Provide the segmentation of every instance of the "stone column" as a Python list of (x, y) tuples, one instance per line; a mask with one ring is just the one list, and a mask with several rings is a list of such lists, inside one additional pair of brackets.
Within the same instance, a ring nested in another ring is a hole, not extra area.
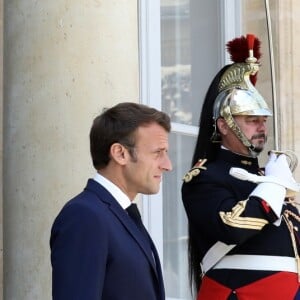
[(137, 1), (127, 0), (61, 0), (57, 1), (12, 0), (5, 2), (4, 13), (4, 128), (3, 132), (4, 142), (3, 179), (4, 195), (3, 199), (4, 221), (4, 299), (24, 300), (51, 299), (51, 273), (49, 243), (50, 229), (54, 218), (65, 202), (82, 190), (88, 177), (94, 174), (90, 158), (88, 134), (93, 118), (105, 107), (124, 101), (138, 102), (138, 30)]

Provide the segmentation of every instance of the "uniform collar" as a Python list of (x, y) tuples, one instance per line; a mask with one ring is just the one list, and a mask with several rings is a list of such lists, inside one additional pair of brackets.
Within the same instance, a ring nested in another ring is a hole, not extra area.
[(228, 162), (232, 165), (236, 167), (240, 167), (248, 170), (252, 170), (252, 169), (256, 171), (259, 167), (258, 160), (259, 159), (251, 157), (238, 154), (231, 152), (231, 151), (224, 148), (221, 148), (218, 153), (217, 158)]

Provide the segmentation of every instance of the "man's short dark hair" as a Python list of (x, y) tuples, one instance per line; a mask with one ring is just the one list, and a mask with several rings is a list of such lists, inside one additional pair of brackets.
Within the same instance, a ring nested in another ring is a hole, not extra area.
[(93, 164), (96, 170), (99, 170), (108, 165), (110, 158), (109, 154), (111, 145), (117, 142), (123, 145), (129, 149), (129, 151), (134, 149), (135, 144), (135, 133), (138, 128), (142, 126), (146, 126), (150, 124), (155, 123), (161, 126), (169, 133), (171, 128), (170, 121), (170, 117), (166, 114), (154, 108), (149, 107), (145, 105), (129, 102), (122, 102), (106, 110), (94, 119), (92, 127), (90, 131), (90, 148)]

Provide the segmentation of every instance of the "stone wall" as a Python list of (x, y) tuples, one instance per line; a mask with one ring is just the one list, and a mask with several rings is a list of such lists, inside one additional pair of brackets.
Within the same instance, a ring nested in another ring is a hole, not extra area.
[(139, 90), (137, 1), (127, 0), (112, 1), (86, 0), (62, 0), (56, 1), (14, 0), (5, 2), (4, 19), (5, 28), (4, 51), (4, 148), (3, 168), (4, 204), (4, 299), (17, 300), (51, 299), (51, 273), (49, 243), (50, 229), (54, 218), (65, 202), (83, 189), (89, 176), (94, 174), (89, 153), (89, 141), (88, 137), (93, 118), (105, 108), (121, 101), (138, 102)]

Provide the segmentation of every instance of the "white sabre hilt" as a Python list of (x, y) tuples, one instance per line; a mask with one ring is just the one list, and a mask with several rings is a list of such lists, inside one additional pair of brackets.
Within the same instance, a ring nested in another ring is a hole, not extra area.
[(269, 175), (267, 176), (259, 176), (255, 174), (250, 173), (242, 168), (238, 168), (232, 167), (229, 172), (230, 175), (241, 180), (248, 181), (256, 183), (273, 183), (279, 185), (280, 185), (290, 190), (295, 192), (299, 192), (300, 190), (300, 184), (294, 181), (287, 180), (283, 179), (280, 179), (274, 176)]
[(294, 172), (298, 164), (298, 160), (297, 156), (294, 151), (289, 150), (285, 150), (281, 151), (277, 150), (273, 150), (269, 151), (269, 154), (274, 152), (277, 156), (283, 154), (286, 156), (288, 164), (290, 168), (291, 172)]

